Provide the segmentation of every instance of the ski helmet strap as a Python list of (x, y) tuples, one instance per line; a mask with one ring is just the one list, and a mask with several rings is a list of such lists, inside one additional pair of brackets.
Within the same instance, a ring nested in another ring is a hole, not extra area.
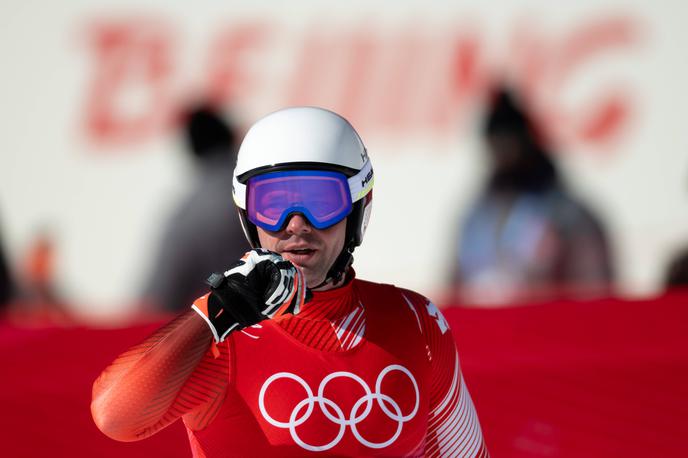
[(347, 272), (353, 261), (353, 254), (354, 246), (352, 242), (349, 242), (338, 256), (328, 272), (325, 279), (319, 284), (309, 289), (316, 289), (321, 287), (328, 283), (337, 284)]

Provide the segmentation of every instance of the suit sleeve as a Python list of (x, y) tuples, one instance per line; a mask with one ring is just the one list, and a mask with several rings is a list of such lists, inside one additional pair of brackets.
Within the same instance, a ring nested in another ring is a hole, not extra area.
[(403, 290), (402, 294), (409, 305), (416, 314), (421, 331), (425, 338), (428, 356), (431, 368), (430, 409), (425, 448), (425, 457), (490, 457), (483, 439), (480, 423), (460, 368), (459, 357), (454, 338), (447, 322), (437, 307), (426, 298), (410, 291)]
[(133, 347), (118, 357), (98, 378), (93, 385), (91, 409), (95, 423), (103, 433), (114, 439), (122, 441), (133, 441), (143, 439), (150, 436), (183, 416), (187, 425), (193, 429), (199, 429), (210, 422), (222, 403), (228, 384), (228, 353), (226, 345), (221, 345), (211, 352), (212, 334), (200, 316), (193, 311), (189, 311), (167, 324), (140, 344)]

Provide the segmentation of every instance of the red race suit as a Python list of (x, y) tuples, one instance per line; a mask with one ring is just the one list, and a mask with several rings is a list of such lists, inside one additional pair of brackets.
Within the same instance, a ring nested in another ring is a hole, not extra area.
[[(207, 351), (198, 364), (190, 369), (176, 371), (172, 360), (153, 371), (147, 366), (168, 333), (177, 332), (184, 324), (168, 325), (142, 344), (121, 355), (94, 384), (94, 419), (103, 408), (116, 409), (143, 402), (145, 407), (126, 414), (126, 432), (113, 437), (122, 440), (135, 440), (149, 436), (181, 416), (184, 420), (194, 457), (257, 456), (415, 456), (488, 457), (478, 419), (461, 372), (455, 342), (445, 319), (435, 305), (415, 292), (351, 278), (343, 287), (317, 293), (297, 316), (287, 315), (230, 334), (226, 340)], [(132, 377), (137, 374), (136, 386), (143, 385), (146, 389), (108, 389), (114, 379)], [(123, 397), (117, 402), (102, 402), (112, 396)], [(172, 387), (164, 381), (184, 379)]]

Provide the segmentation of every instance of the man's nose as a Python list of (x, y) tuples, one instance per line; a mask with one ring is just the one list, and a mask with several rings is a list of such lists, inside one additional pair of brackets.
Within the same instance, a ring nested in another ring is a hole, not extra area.
[(307, 219), (300, 213), (296, 213), (288, 217), (288, 222), (286, 227), (286, 231), (288, 234), (295, 235), (306, 233), (311, 233), (312, 227)]

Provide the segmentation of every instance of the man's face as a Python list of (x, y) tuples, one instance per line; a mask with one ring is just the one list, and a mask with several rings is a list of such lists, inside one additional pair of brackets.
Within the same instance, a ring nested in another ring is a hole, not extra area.
[(285, 258), (301, 268), (305, 276), (307, 285), (311, 287), (318, 285), (324, 281), (328, 271), (344, 247), (346, 228), (346, 218), (333, 226), (320, 230), (311, 226), (307, 219), (299, 214), (294, 214), (289, 218), (285, 227), (279, 231), (268, 231), (258, 227), (258, 237), (263, 248), (279, 253)]

